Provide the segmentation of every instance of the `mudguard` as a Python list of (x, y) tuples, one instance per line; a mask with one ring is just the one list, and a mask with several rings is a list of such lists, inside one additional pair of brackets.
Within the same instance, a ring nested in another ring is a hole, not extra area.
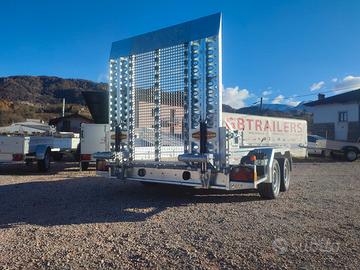
[(45, 158), (45, 154), (46, 152), (49, 148), (49, 146), (47, 145), (37, 145), (36, 148), (35, 153), (37, 161), (38, 160), (43, 160)]

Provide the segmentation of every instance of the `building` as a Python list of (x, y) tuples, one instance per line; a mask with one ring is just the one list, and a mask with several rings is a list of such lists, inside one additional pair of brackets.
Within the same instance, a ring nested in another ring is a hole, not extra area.
[[(183, 123), (184, 111), (183, 102), (181, 102), (184, 98), (182, 91), (163, 91), (160, 102), (160, 121), (162, 132), (166, 134), (180, 136), (183, 131)], [(156, 123), (155, 118), (156, 106), (154, 89), (137, 89), (136, 94), (136, 105), (138, 109), (135, 112), (135, 128), (154, 128)], [(179, 101), (178, 105), (175, 101)]]
[(318, 94), (318, 100), (304, 104), (306, 110), (313, 114), (313, 123), (310, 127), (310, 133), (318, 135), (331, 139), (355, 142), (360, 138), (360, 89), (356, 90), (333, 96), (327, 98), (322, 94)]
[(54, 126), (55, 126), (57, 131), (60, 132), (69, 132), (80, 133), (81, 123), (93, 123), (92, 119), (78, 113), (74, 113), (66, 116), (52, 119), (49, 121), (49, 125)]

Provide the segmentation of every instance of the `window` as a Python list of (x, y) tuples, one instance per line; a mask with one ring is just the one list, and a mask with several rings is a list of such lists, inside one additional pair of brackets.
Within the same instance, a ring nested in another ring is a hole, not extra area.
[(316, 138), (312, 136), (308, 136), (308, 142), (315, 143), (316, 143)]
[(347, 122), (348, 120), (348, 116), (347, 111), (342, 111), (344, 112), (339, 112), (338, 115), (338, 121), (341, 122)]

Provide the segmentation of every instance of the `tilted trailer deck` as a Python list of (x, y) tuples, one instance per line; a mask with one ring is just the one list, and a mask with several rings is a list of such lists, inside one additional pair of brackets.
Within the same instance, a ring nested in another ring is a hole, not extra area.
[(206, 17), (113, 43), (110, 56), (109, 113), (110, 136), (114, 138), (110, 151), (95, 153), (97, 173), (103, 175), (125, 181), (138, 181), (146, 183), (160, 183), (229, 190), (257, 189), (263, 198), (276, 198), (280, 191), (286, 191), (289, 187), (292, 162), (290, 150), (282, 147), (257, 146), (245, 147), (241, 144), (240, 132), (224, 127), (222, 121), (222, 65), (221, 14), (215, 14)]

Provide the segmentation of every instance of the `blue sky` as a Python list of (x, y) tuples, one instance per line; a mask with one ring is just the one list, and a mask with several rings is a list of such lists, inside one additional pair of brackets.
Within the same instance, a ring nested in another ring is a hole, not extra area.
[(333, 1), (228, 1), (224, 0), (192, 1), (139, 1), (47, 1), (43, 0), (25, 1), (1, 1), (0, 32), (0, 76), (23, 75), (51, 75), (69, 78), (80, 78), (106, 82), (107, 63), (111, 42), (117, 40), (218, 12), (223, 12), (223, 71), (224, 101), (235, 107), (250, 105), (263, 96), (266, 103), (281, 103), (294, 105), (298, 101), (315, 99), (318, 92), (324, 92), (328, 95), (360, 87), (360, 0)]

